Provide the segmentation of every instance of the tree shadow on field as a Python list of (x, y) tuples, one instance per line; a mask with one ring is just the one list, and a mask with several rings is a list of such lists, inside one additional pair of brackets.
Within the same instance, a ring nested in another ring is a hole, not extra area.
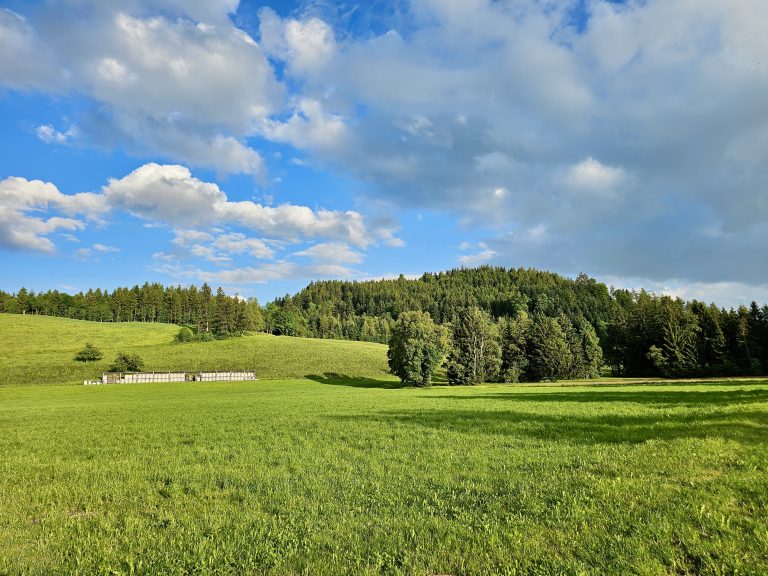
[(507, 435), (511, 437), (528, 437), (539, 440), (568, 442), (578, 444), (635, 444), (653, 440), (658, 440), (723, 438), (747, 444), (765, 444), (768, 439), (768, 412), (754, 411), (687, 414), (673, 416), (658, 414), (640, 416), (614, 415), (579, 416), (572, 414), (547, 414), (516, 411), (448, 410), (418, 411), (384, 412), (377, 415), (339, 416), (332, 417), (339, 420), (366, 421), (419, 428), (427, 428), (450, 432), (495, 435)]
[(646, 390), (606, 391), (593, 389), (576, 391), (536, 392), (515, 392), (469, 395), (451, 395), (429, 396), (429, 398), (459, 401), (494, 400), (518, 403), (631, 403), (662, 407), (678, 406), (683, 407), (697, 407), (739, 405), (759, 403), (768, 403), (768, 389), (741, 389), (732, 390)]
[[(542, 392), (517, 392), (464, 395), (424, 395), (431, 400), (449, 400), (444, 409), (415, 411), (384, 412), (377, 415), (349, 416), (339, 418), (359, 419), (462, 433), (517, 436), (585, 444), (614, 443), (641, 443), (652, 439), (669, 440), (684, 438), (722, 438), (749, 444), (763, 444), (768, 442), (768, 409), (757, 405), (768, 402), (768, 389), (740, 389), (729, 390), (628, 390), (622, 391), (597, 389)], [(476, 400), (488, 400), (481, 409)], [(590, 405), (575, 406), (571, 403), (595, 403)]]
[(316, 375), (312, 374), (303, 376), (307, 379), (323, 384), (360, 388), (397, 389), (406, 387), (407, 385), (399, 381), (389, 380), (381, 380), (369, 378), (351, 376), (327, 372), (322, 375)]

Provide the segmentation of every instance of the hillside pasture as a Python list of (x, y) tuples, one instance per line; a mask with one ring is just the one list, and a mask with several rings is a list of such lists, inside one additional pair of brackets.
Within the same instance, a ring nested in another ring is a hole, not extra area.
[[(180, 327), (162, 323), (101, 323), (43, 316), (0, 314), (0, 385), (82, 384), (83, 380), (101, 377), (119, 351), (138, 354), (144, 361), (146, 371), (180, 371), (255, 370), (259, 379), (302, 378), (309, 375), (342, 374), (354, 377), (395, 380), (387, 373), (386, 346), (380, 344), (344, 341), (282, 337), (260, 334), (208, 342), (177, 343), (173, 340)], [(86, 342), (91, 342), (105, 354), (101, 361), (87, 363), (77, 362), (72, 359)]]

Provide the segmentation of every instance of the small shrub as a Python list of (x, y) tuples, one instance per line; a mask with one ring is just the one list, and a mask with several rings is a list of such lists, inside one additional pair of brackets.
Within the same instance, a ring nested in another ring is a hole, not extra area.
[(176, 336), (176, 341), (181, 343), (186, 342), (193, 342), (196, 338), (194, 333), (188, 326), (182, 326)]
[(131, 354), (119, 352), (109, 369), (113, 372), (137, 372), (142, 370), (144, 366), (142, 359), (136, 354)]
[(102, 352), (91, 343), (86, 343), (83, 349), (80, 350), (74, 357), (74, 361), (85, 362), (91, 362), (100, 360), (103, 356)]

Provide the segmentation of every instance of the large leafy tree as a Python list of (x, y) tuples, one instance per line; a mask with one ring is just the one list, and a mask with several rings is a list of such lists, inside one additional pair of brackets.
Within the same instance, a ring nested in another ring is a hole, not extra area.
[(470, 307), (459, 312), (453, 327), (453, 334), (451, 351), (448, 360), (448, 379), (451, 384), (458, 385), (473, 385), (498, 379), (501, 362), (501, 351), (499, 343), (499, 332), (498, 327), (492, 320), (489, 314), (477, 307)]
[(388, 360), (390, 370), (404, 382), (418, 386), (430, 386), (434, 373), (443, 361), (449, 348), (449, 330), (444, 326), (435, 324), (430, 315), (424, 311), (402, 312), (393, 327), (389, 343)]

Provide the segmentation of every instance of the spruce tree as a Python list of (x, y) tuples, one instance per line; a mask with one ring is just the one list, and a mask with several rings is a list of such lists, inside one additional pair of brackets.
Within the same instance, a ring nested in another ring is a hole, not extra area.
[(520, 311), (515, 318), (503, 318), (500, 322), (502, 363), (501, 368), (501, 380), (505, 382), (518, 382), (524, 379), (528, 365), (527, 342), (532, 323), (526, 311)]

